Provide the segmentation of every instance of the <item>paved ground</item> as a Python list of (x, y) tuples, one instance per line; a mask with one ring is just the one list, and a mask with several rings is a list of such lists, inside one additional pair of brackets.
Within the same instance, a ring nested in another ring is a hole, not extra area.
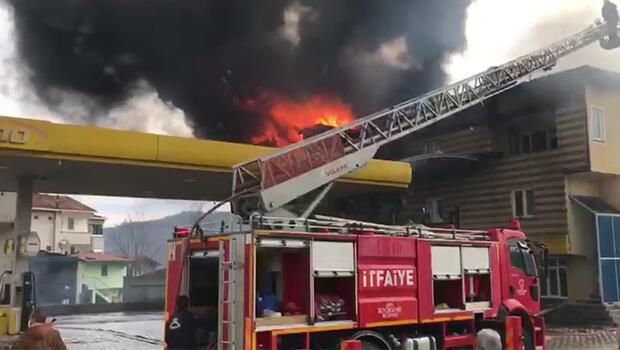
[(70, 350), (102, 349), (139, 350), (161, 349), (163, 334), (163, 313), (108, 313), (110, 314), (90, 315), (60, 316), (55, 323)]
[[(106, 349), (133, 350), (149, 350), (161, 349), (163, 334), (163, 315), (159, 313), (108, 313), (110, 314), (90, 315), (62, 316), (57, 318), (56, 324), (69, 348), (73, 350), (102, 350)], [(591, 329), (557, 328), (548, 330), (547, 350), (618, 350), (615, 329)]]
[(547, 342), (547, 350), (580, 350), (584, 349), (601, 350), (615, 350), (619, 349), (615, 329), (572, 329), (565, 328), (561, 329), (552, 329), (548, 331)]

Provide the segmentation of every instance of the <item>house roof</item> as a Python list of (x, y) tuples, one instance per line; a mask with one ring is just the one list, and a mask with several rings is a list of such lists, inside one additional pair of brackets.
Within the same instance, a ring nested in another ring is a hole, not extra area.
[(58, 195), (54, 195), (35, 193), (33, 196), (33, 208), (56, 210), (71, 210), (75, 211), (96, 212), (96, 210), (68, 196)]
[(88, 252), (84, 253), (80, 253), (72, 255), (75, 256), (81, 261), (105, 262), (131, 262), (131, 259), (118, 256), (114, 255), (96, 252)]

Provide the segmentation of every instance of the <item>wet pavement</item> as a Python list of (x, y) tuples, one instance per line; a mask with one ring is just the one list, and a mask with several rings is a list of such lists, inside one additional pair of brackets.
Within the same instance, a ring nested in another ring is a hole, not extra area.
[[(108, 313), (107, 314), (87, 315), (59, 316), (55, 323), (68, 347), (73, 350), (84, 350), (89, 349), (101, 350), (106, 349), (133, 350), (142, 350), (161, 349), (163, 336), (163, 313)], [(588, 349), (595, 350), (607, 350), (618, 349), (615, 329), (610, 328), (604, 329), (572, 328), (557, 328), (548, 330), (547, 350), (554, 350), (558, 349), (567, 350)]]
[(584, 350), (588, 349), (593, 350), (615, 350), (619, 349), (618, 342), (616, 336), (616, 330), (612, 328), (599, 329), (577, 328), (559, 328), (555, 329), (549, 329), (547, 333), (547, 350)]
[(161, 349), (163, 336), (163, 313), (106, 313), (108, 314), (88, 315), (58, 316), (55, 324), (69, 349), (75, 350), (98, 349), (140, 350)]

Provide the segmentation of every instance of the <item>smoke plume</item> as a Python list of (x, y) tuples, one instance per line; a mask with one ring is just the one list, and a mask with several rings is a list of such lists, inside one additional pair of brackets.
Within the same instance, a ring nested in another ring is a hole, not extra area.
[[(88, 96), (90, 102), (85, 108), (94, 119), (120, 108), (135, 97), (136, 86), (153, 87), (157, 97), (184, 113), (195, 136), (238, 141), (250, 141), (264, 117), (265, 110), (243, 108), (246, 102), (266, 93), (281, 96), (287, 100), (306, 100), (318, 95), (332, 95), (350, 105), (357, 116), (372, 112), (441, 85), (446, 79), (442, 66), (451, 54), (462, 50), (465, 45), (464, 25), (469, 1), (439, 0), (399, 0), (385, 1), (363, 0), (272, 0), (268, 1), (126, 0), (12, 0), (20, 55), (30, 70), (30, 81), (40, 98), (52, 107), (62, 105), (61, 92)], [(99, 120), (88, 120), (95, 124), (107, 124)], [(139, 110), (128, 114), (138, 116)]]

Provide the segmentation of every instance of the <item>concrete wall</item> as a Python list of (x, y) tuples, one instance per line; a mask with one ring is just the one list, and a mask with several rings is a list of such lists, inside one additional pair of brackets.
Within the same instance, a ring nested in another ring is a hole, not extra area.
[(571, 203), (571, 213), (569, 217), (573, 224), (571, 230), (571, 239), (578, 237), (579, 241), (571, 241), (571, 247), (581, 255), (567, 255), (567, 270), (568, 298), (573, 301), (590, 299), (597, 290), (599, 277), (598, 268), (598, 260), (596, 234), (595, 217), (593, 213), (575, 203)]
[(55, 236), (55, 227), (56, 213), (51, 211), (41, 211), (37, 210), (32, 212), (32, 218), (31, 229), (38, 234), (39, 238), (41, 242), (41, 250), (52, 251), (57, 251), (58, 247), (54, 240)]
[(15, 214), (17, 195), (15, 192), (0, 192), (0, 222), (6, 223), (13, 222), (15, 218)]
[(104, 240), (103, 235), (91, 235), (91, 250), (94, 252), (103, 252), (104, 246)]
[(569, 195), (578, 195), (599, 197), (600, 193), (599, 182), (598, 176), (594, 174), (574, 174), (566, 177), (566, 192), (567, 196), (566, 200), (568, 224), (569, 240), (570, 247), (573, 254), (588, 256), (593, 253), (596, 254), (596, 250), (593, 250), (592, 240), (592, 236), (583, 232), (592, 229), (586, 225), (582, 212), (582, 206), (569, 199)]
[[(586, 87), (586, 97), (588, 121), (589, 154), (590, 156), (591, 170), (595, 172), (620, 175), (620, 157), (618, 157), (620, 150), (620, 139), (616, 136), (620, 134), (620, 100), (618, 97), (620, 93), (620, 89), (613, 87), (601, 87), (590, 85)], [(594, 141), (592, 137), (592, 107), (598, 107), (603, 108), (605, 138), (605, 142)]]
[(164, 300), (165, 292), (165, 270), (160, 270), (149, 274), (135, 277), (131, 276), (126, 276), (123, 288), (123, 302), (159, 302)]
[[(59, 215), (60, 229), (57, 235), (57, 241), (66, 240), (72, 245), (90, 245), (90, 235), (88, 225), (88, 220), (92, 213), (76, 212), (68, 212), (64, 211)], [(74, 220), (74, 225), (73, 229), (69, 229), (68, 223), (70, 218)]]
[[(601, 180), (599, 185), (600, 191), (600, 196), (604, 201), (615, 209), (620, 211), (620, 176), (604, 176)], [(616, 156), (620, 159), (620, 154)]]

